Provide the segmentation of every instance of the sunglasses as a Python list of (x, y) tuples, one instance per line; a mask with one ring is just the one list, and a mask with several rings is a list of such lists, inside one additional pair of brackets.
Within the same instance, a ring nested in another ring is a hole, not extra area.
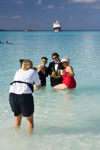
[(54, 57), (51, 59), (57, 59), (59, 57)]

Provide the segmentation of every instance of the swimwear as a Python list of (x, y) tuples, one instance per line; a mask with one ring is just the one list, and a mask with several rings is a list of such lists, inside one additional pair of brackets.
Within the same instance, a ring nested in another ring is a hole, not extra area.
[(41, 81), (41, 86), (46, 86), (46, 77), (49, 75), (47, 73), (43, 74), (42, 71), (40, 71), (38, 72), (39, 76), (39, 77)]
[[(46, 77), (48, 76), (47, 67), (45, 67), (45, 72), (44, 73), (40, 70), (38, 73), (39, 77), (41, 81), (41, 86), (46, 86)], [(40, 69), (40, 66), (37, 66), (36, 69), (39, 67)]]
[[(76, 86), (76, 82), (74, 78), (75, 77), (73, 77), (63, 74), (62, 76), (63, 80), (62, 83), (66, 85), (69, 89), (77, 87)], [(70, 73), (65, 71), (67, 70), (64, 70), (65, 73)]]

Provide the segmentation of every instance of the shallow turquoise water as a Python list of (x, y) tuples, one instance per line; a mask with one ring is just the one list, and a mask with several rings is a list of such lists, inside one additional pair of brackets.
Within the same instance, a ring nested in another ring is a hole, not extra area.
[[(100, 148), (100, 101), (100, 68), (100, 31), (68, 31), (60, 32), (56, 33), (51, 31), (45, 32), (17, 32), (13, 31), (13, 32), (8, 31), (6, 32), (0, 32), (0, 40), (3, 41), (8, 40), (11, 44), (6, 45), (0, 44), (0, 116), (0, 149), (8, 150), (8, 149), (12, 150), (14, 149), (19, 150), (24, 148), (26, 150), (32, 149), (41, 150), (50, 150), (54, 149), (61, 150), (85, 150), (99, 150)], [(28, 58), (32, 60), (34, 64), (34, 66), (38, 65), (42, 56), (47, 56), (49, 59), (49, 63), (51, 60), (51, 54), (54, 52), (58, 52), (61, 58), (67, 56), (71, 59), (71, 65), (73, 66), (75, 74), (75, 78), (77, 82), (77, 86), (75, 90), (56, 91), (50, 87), (49, 78), (48, 76), (47, 81), (47, 87), (34, 92), (35, 106), (35, 116), (34, 114), (35, 125), (34, 134), (28, 137), (25, 117), (23, 120), (21, 129), (17, 134), (13, 128), (13, 124), (14, 120), (13, 113), (11, 112), (8, 100), (9, 86), (10, 82), (12, 82), (16, 70), (20, 67), (19, 58)]]

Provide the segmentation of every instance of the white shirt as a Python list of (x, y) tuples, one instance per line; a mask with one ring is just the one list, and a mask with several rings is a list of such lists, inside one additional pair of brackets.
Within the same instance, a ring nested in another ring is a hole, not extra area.
[[(33, 84), (34, 81), (35, 85), (37, 85), (37, 86), (41, 84), (41, 82), (39, 78), (39, 76), (36, 70), (32, 69), (27, 70), (19, 69), (16, 73), (14, 77), (14, 81), (20, 81), (29, 83)], [(23, 83), (13, 83), (10, 87), (9, 93), (10, 91), (10, 93), (21, 94), (27, 94), (32, 93), (32, 92), (30, 88), (27, 84)]]
[(55, 70), (56, 72), (58, 68), (58, 64), (55, 64)]

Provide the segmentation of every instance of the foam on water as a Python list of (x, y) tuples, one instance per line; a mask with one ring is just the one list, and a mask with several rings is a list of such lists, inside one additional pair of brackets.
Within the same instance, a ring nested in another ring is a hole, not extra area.
[[(100, 72), (100, 35), (100, 31), (92, 32), (83, 32), (79, 31), (61, 32), (56, 33), (52, 32), (20, 32), (0, 32), (0, 41), (5, 41), (6, 40), (13, 44), (4, 45), (0, 45), (0, 104), (0, 149), (6, 150), (10, 149), (21, 150), (19, 149), (29, 150), (33, 149), (40, 150), (50, 150), (54, 149), (61, 150), (98, 150), (100, 149), (100, 113), (99, 109), (100, 103), (99, 101), (100, 97), (100, 78), (99, 80)], [(9, 85), (13, 78), (16, 71), (20, 66), (19, 59), (22, 58), (29, 58), (34, 62), (34, 66), (38, 65), (41, 57), (46, 55), (49, 59), (49, 63), (51, 60), (51, 54), (54, 52), (58, 52), (61, 57), (69, 56), (71, 60), (71, 65), (73, 66), (75, 73), (75, 78), (77, 82), (77, 88), (74, 90), (57, 91), (50, 87), (49, 78), (48, 76), (47, 81), (47, 87), (34, 92), (35, 106), (35, 112), (34, 117), (35, 125), (34, 134), (30, 136), (27, 133), (26, 120), (27, 119), (23, 118), (22, 125), (21, 129), (17, 132), (15, 131), (13, 126), (14, 118), (13, 113), (11, 112), (8, 100), (9, 89)]]

